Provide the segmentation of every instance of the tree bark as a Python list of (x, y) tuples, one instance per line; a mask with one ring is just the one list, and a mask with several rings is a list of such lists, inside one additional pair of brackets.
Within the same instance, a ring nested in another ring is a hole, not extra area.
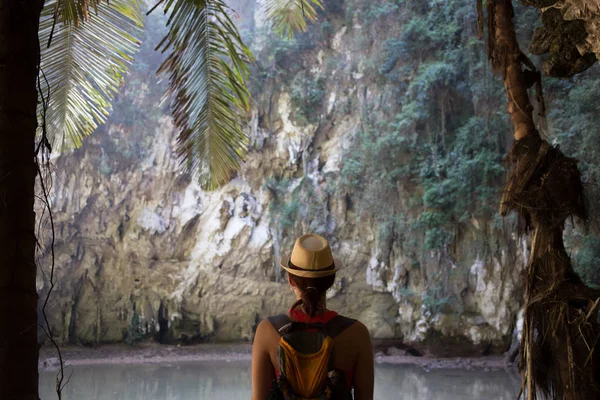
[(493, 0), (488, 3), (488, 11), (492, 17), (492, 21), (489, 34), (491, 39), (489, 45), (492, 52), (491, 59), (494, 71), (502, 73), (508, 101), (508, 110), (513, 124), (515, 140), (520, 140), (529, 135), (538, 135), (533, 122), (532, 113), (533, 109), (527, 91), (527, 86), (523, 70), (522, 54), (517, 41), (513, 21), (513, 9), (511, 0)]
[(0, 322), (0, 398), (10, 400), (38, 400), (37, 294), (36, 289), (35, 238), (34, 190), (36, 171), (34, 160), (34, 151), (37, 121), (37, 92), (36, 85), (39, 48), (38, 29), (43, 0), (0, 0)]

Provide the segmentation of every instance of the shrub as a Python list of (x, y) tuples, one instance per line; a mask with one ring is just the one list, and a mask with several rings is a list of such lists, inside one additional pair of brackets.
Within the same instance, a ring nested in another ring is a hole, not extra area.
[(323, 78), (315, 79), (308, 71), (304, 71), (296, 75), (291, 85), (291, 95), (292, 105), (298, 110), (297, 118), (300, 122), (313, 123), (317, 122), (322, 112), (325, 94), (325, 82)]
[(132, 317), (131, 322), (128, 329), (125, 341), (128, 344), (133, 344), (143, 339), (144, 337), (139, 315), (137, 313), (134, 306), (133, 314)]
[(433, 314), (438, 314), (443, 311), (445, 307), (453, 304), (455, 299), (449, 296), (444, 295), (442, 287), (439, 284), (431, 287), (428, 287), (421, 297), (423, 305)]

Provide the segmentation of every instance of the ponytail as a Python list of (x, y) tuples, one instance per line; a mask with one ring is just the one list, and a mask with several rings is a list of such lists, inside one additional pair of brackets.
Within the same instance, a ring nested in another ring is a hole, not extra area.
[(325, 306), (320, 302), (328, 289), (333, 285), (335, 278), (335, 274), (319, 278), (304, 278), (289, 274), (289, 277), (292, 282), (301, 291), (301, 298), (292, 305), (290, 312), (293, 312), (294, 309), (300, 306), (307, 315), (312, 318), (318, 313), (319, 309)]

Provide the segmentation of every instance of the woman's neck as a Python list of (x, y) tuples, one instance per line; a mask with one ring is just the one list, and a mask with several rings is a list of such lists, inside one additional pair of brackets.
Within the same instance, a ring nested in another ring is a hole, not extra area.
[[(325, 313), (325, 312), (329, 311), (327, 308), (325, 303), (320, 303), (317, 308), (316, 313), (316, 315), (320, 315)], [(303, 305), (300, 305), (296, 308), (300, 311), (304, 313), (306, 313), (305, 309), (304, 309)]]

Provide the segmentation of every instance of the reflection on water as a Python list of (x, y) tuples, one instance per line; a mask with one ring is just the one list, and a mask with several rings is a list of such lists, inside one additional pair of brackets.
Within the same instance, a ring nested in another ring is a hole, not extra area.
[[(249, 362), (198, 362), (190, 363), (143, 365), (103, 365), (79, 366), (67, 369), (67, 375), (73, 370), (72, 378), (63, 393), (63, 400), (203, 400), (225, 400), (250, 399), (250, 389), (251, 381)], [(499, 371), (490, 372), (447, 370), (435, 370), (428, 372), (414, 367), (385, 365), (377, 365), (375, 380), (375, 400), (397, 399), (402, 400), (470, 400), (515, 399), (518, 392), (519, 381), (516, 375)], [(56, 371), (40, 371), (40, 395), (42, 400), (57, 399), (54, 389)]]
[(520, 385), (520, 379), (517, 374), (501, 371), (484, 372), (480, 371), (446, 370), (434, 370), (426, 372), (419, 368), (404, 366), (378, 365), (376, 369), (375, 400), (393, 399), (404, 400), (457, 400), (461, 399), (472, 400), (513, 400), (517, 397)]

